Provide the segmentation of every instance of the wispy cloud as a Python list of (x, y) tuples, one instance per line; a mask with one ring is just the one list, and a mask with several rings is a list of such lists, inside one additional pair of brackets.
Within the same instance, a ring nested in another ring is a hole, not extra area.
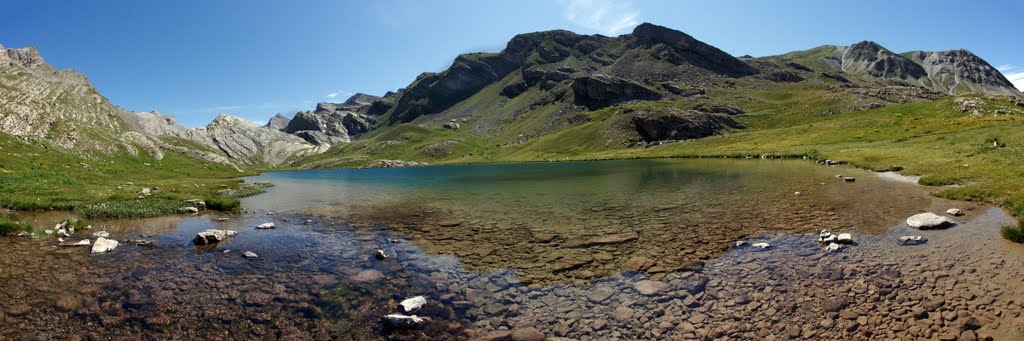
[(997, 68), (1019, 91), (1024, 91), (1024, 70), (1023, 68), (1008, 64), (997, 67)]
[(354, 93), (348, 91), (342, 90), (338, 90), (333, 92), (326, 94), (325, 96), (326, 98), (331, 99), (338, 98), (336, 97), (343, 96), (350, 96), (354, 94)]
[(638, 18), (639, 14), (630, 0), (562, 0), (567, 20), (576, 25), (608, 35), (615, 35), (623, 33), (639, 24)]

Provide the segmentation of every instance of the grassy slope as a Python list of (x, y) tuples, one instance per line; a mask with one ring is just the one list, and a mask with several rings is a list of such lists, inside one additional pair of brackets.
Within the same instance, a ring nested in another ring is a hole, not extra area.
[[(243, 175), (229, 167), (217, 164), (209, 164), (175, 153), (166, 152), (164, 160), (156, 160), (144, 152), (134, 156), (121, 149), (112, 154), (89, 150), (76, 152), (37, 143), (24, 141), (5, 134), (0, 134), (0, 203), (3, 207), (20, 210), (62, 209), (83, 212), (91, 205), (102, 203), (117, 203), (122, 208), (87, 211), (100, 216), (139, 216), (165, 214), (185, 206), (183, 200), (195, 198), (210, 199), (222, 197), (219, 189), (239, 187), (240, 181), (231, 179)], [(151, 195), (139, 200), (139, 193), (143, 187), (160, 188)]]

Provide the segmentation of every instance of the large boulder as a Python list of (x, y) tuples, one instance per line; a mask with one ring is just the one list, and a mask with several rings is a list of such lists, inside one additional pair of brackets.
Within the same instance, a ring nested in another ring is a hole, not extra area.
[(953, 220), (947, 217), (941, 216), (929, 212), (927, 213), (923, 213), (912, 216), (907, 219), (907, 223), (911, 228), (920, 229), (939, 229), (949, 227), (955, 224)]
[(660, 93), (641, 84), (625, 79), (603, 74), (595, 74), (574, 79), (572, 87), (576, 103), (582, 105), (586, 106), (591, 109), (595, 109), (612, 105), (617, 103), (635, 100), (657, 100), (662, 97)]
[(118, 241), (101, 237), (99, 237), (93, 244), (91, 251), (93, 253), (103, 253), (112, 251), (119, 245)]
[(193, 240), (196, 245), (202, 245), (215, 244), (220, 242), (226, 239), (234, 236), (238, 234), (238, 231), (226, 230), (209, 229), (202, 232), (197, 233), (197, 236)]
[(735, 129), (746, 128), (743, 124), (737, 121), (727, 114), (721, 113), (711, 113), (692, 110), (685, 111), (673, 108), (636, 112), (632, 119), (636, 130), (642, 139), (648, 142), (661, 141), (671, 141), (693, 139), (719, 134), (724, 130), (730, 128)]

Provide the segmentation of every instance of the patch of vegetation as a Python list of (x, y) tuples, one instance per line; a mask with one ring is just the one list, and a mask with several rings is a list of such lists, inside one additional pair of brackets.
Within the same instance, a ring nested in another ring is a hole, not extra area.
[(141, 218), (182, 213), (185, 206), (182, 200), (162, 199), (140, 199), (136, 200), (109, 201), (102, 203), (85, 205), (76, 209), (79, 214), (86, 218)]
[(8, 236), (17, 234), (20, 232), (30, 232), (32, 229), (32, 225), (21, 220), (21, 218), (14, 214), (10, 213), (0, 213), (0, 236)]
[(79, 230), (85, 227), (86, 225), (85, 221), (79, 218), (73, 217), (69, 217), (64, 220), (64, 222), (68, 227), (72, 227)]
[[(216, 193), (218, 197), (222, 198), (233, 199), (242, 198), (266, 192), (267, 188), (273, 187), (273, 184), (265, 182), (259, 182), (250, 184), (246, 183), (241, 184), (234, 188), (227, 188), (219, 190)], [(210, 207), (210, 200), (207, 200), (207, 206)]]
[(1001, 228), (1001, 233), (1002, 237), (1008, 240), (1019, 243), (1024, 243), (1024, 229), (1020, 226), (1014, 226), (1008, 225)]

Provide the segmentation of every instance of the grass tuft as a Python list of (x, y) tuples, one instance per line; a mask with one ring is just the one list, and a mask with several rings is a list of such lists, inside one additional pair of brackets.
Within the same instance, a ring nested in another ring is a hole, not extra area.
[(26, 222), (24, 222), (16, 215), (9, 213), (2, 213), (0, 216), (0, 236), (5, 236), (14, 235), (20, 232), (30, 232), (32, 229), (32, 225)]
[(1019, 243), (1024, 243), (1024, 228), (1018, 226), (1006, 225), (1001, 228), (1001, 233), (1004, 238), (1011, 241)]

